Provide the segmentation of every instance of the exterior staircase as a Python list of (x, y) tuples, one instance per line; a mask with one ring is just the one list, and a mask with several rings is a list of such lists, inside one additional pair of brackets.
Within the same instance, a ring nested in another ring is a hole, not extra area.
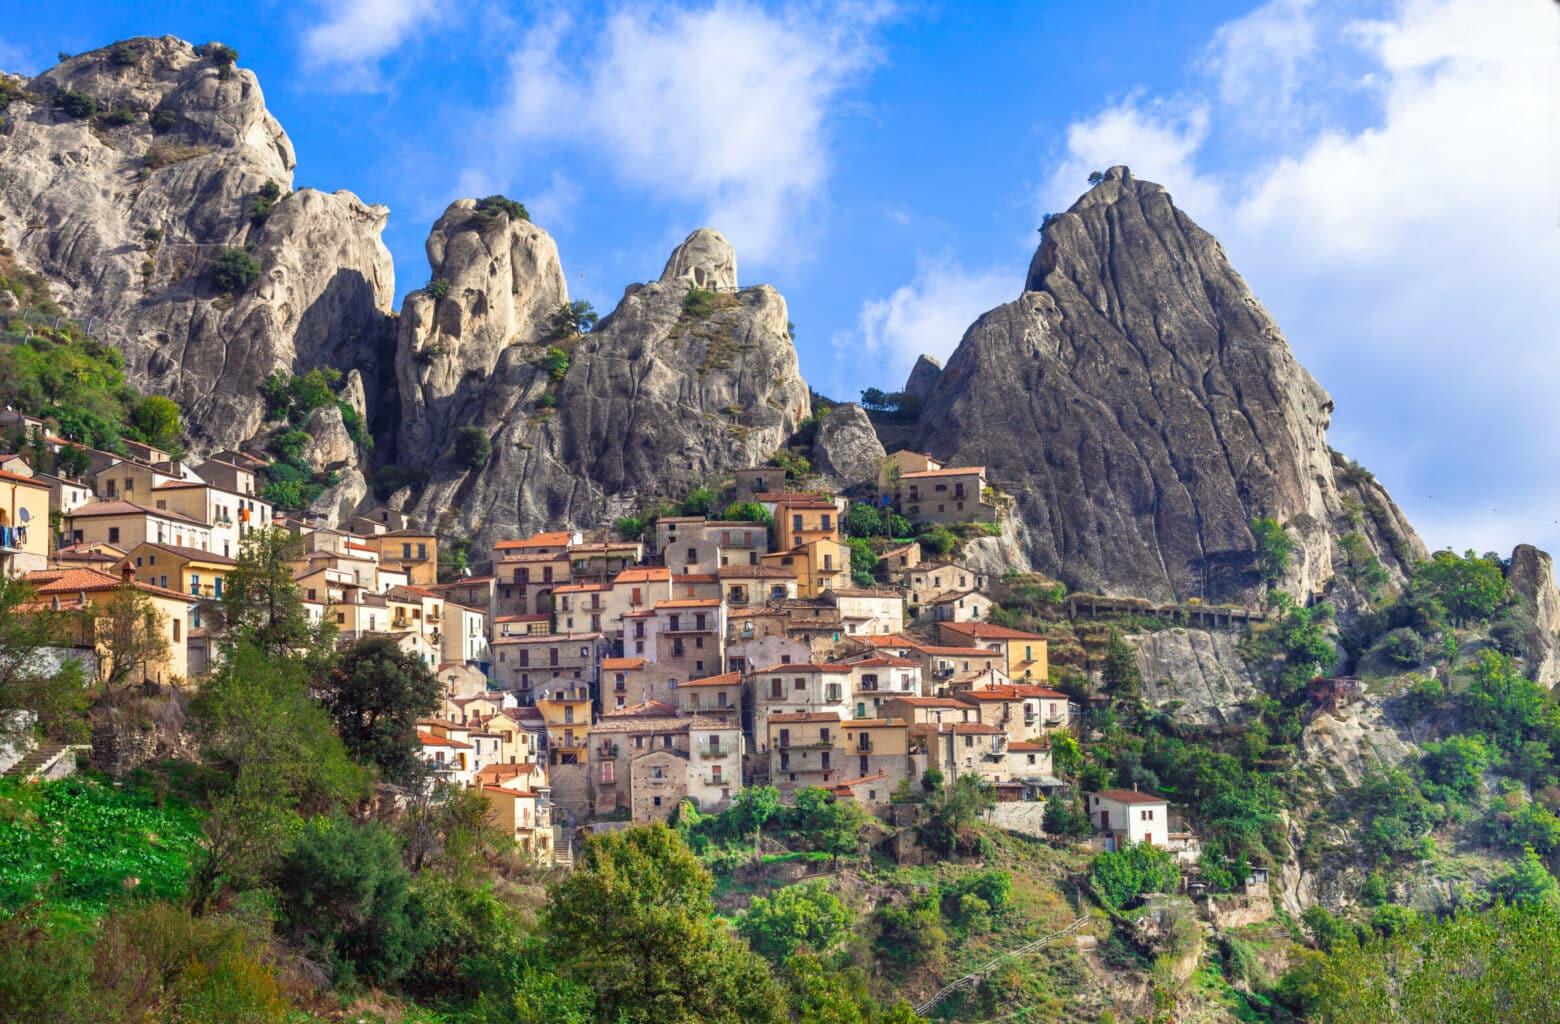
[[(30, 751), (3, 773), (3, 776), (24, 779), (62, 777), (53, 773), (62, 760), (74, 757), (74, 746), (61, 743), (47, 743), (36, 747)], [(74, 763), (72, 762), (70, 770), (64, 774), (74, 774)]]

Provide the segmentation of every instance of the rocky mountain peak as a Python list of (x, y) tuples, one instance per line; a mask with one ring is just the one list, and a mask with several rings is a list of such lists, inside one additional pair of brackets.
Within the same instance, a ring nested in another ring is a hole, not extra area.
[(672, 253), (659, 280), (664, 284), (686, 281), (686, 286), (717, 292), (733, 292), (737, 291), (736, 256), (734, 249), (720, 232), (710, 228), (701, 228), (691, 233)]
[(1326, 446), (1333, 401), (1294, 359), (1277, 325), (1235, 272), (1218, 243), (1175, 206), (1168, 191), (1117, 166), (1065, 213), (1049, 220), (1021, 297), (982, 316), (969, 330), (927, 397), (914, 446), (960, 463), (985, 465), (994, 485), (1015, 496), (1024, 547), (1034, 566), (1080, 589), (1158, 598), (1258, 601), (1262, 588), (1253, 571), (1252, 519), (1269, 515), (1282, 521), (1298, 541), (1284, 587), (1298, 594), (1316, 593), (1333, 574), (1337, 536), (1359, 531), (1391, 570), (1400, 572), (1424, 547), (1378, 483)]

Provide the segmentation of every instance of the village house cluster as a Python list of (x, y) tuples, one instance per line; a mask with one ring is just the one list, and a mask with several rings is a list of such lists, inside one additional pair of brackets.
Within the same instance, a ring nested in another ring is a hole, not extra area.
[[(168, 642), (166, 658), (140, 666), (140, 680), (161, 685), (199, 679), (216, 659), (212, 624), (245, 535), (264, 525), (286, 529), (302, 540), (291, 569), (311, 618), (333, 622), (342, 642), (386, 636), (437, 673), (443, 708), (417, 725), (423, 753), (441, 783), (482, 789), (498, 822), (541, 864), (565, 855), (564, 827), (592, 820), (665, 821), (685, 799), (718, 812), (745, 786), (772, 785), (784, 794), (817, 786), (880, 813), (934, 769), (948, 781), (974, 773), (1007, 800), (1034, 799), (1057, 789), (1049, 738), (1070, 725), (1068, 696), (1050, 688), (1046, 638), (991, 623), (987, 575), (970, 565), (927, 557), (916, 542), (882, 552), (873, 586), (854, 583), (842, 526), (849, 502), (830, 493), (786, 491), (782, 469), (762, 466), (735, 473), (736, 500), (763, 506), (773, 524), (684, 516), (659, 517), (642, 539), (561, 529), (495, 543), (489, 572), (439, 583), (439, 537), (385, 508), (370, 509), (335, 528), (278, 515), (260, 496), (264, 458), (229, 450), (191, 467), (150, 446), (126, 443), (126, 455), (87, 451), (90, 467), (80, 479), (45, 475), (14, 455), (0, 464), (0, 567), (35, 584), (41, 600), (83, 610), (128, 585), (152, 601)], [(947, 467), (926, 455), (897, 451), (886, 460), (879, 488), (913, 524), (991, 522), (999, 510), (981, 467)], [(1139, 807), (1140, 798), (1100, 793), (1090, 808), (1103, 837), (1168, 842), (1168, 809)], [(87, 616), (76, 646), (92, 666), (104, 655)]]

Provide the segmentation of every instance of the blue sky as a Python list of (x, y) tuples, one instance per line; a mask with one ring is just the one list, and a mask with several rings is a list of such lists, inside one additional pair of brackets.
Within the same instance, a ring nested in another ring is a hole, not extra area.
[(298, 148), (297, 186), (350, 190), (393, 211), (386, 233), (401, 293), (426, 281), (426, 230), (452, 198), (501, 192), (522, 200), (558, 242), (572, 294), (609, 311), (629, 283), (656, 277), (671, 247), (695, 226), (717, 226), (736, 244), (742, 283), (770, 282), (788, 298), (806, 378), (821, 392), (848, 399), (864, 386), (897, 387), (919, 351), (946, 356), (975, 315), (1018, 294), (1042, 213), (1071, 204), (1090, 169), (1120, 162), (1170, 188), (1180, 206), (1219, 237), (1304, 364), (1337, 399), (1331, 442), (1378, 473), (1432, 545), (1502, 549), (1524, 540), (1560, 548), (1560, 421), (1551, 408), (1560, 382), (1560, 72), (1553, 57), (1560, 21), (1551, 0), (1272, 0), (1268, 3), (944, 3), (916, 0), (821, 3), (499, 4), (468, 0), (301, 3), (59, 3), (19, 8), (0, 28), (0, 68), (34, 72), (73, 52), (141, 33), (221, 40), (237, 48)]

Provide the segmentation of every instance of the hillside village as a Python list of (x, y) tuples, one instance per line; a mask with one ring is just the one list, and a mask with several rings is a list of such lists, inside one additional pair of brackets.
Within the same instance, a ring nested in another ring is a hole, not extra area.
[[(489, 573), (440, 573), (441, 537), (380, 506), (331, 529), (277, 512), (258, 492), (270, 459), (256, 452), (224, 451), (192, 467), (149, 445), (125, 441), (125, 455), (85, 449), (47, 433), (44, 422), (12, 413), (0, 428), (40, 437), (57, 465), (60, 448), (78, 447), (88, 468), (76, 477), (37, 472), (20, 453), (3, 461), (4, 571), (27, 581), (52, 608), (86, 610), (128, 586), (146, 596), (167, 642), (166, 656), (134, 665), (129, 681), (194, 689), (221, 657), (221, 597), (244, 539), (262, 528), (286, 531), (302, 542), (290, 567), (312, 621), (332, 624), (338, 644), (385, 637), (437, 673), (444, 706), (419, 724), (418, 737), (438, 785), (478, 789), (536, 863), (569, 862), (576, 828), (597, 821), (667, 822), (686, 799), (706, 813), (720, 812), (745, 786), (772, 785), (783, 794), (816, 786), (881, 816), (932, 772), (948, 780), (974, 774), (1006, 801), (1042, 800), (1066, 787), (1051, 763), (1050, 736), (1068, 728), (1078, 705), (1050, 684), (1047, 637), (988, 622), (998, 580), (953, 558), (932, 556), (916, 540), (877, 539), (881, 552), (866, 580), (845, 541), (851, 501), (825, 492), (786, 490), (786, 471), (775, 464), (735, 472), (726, 504), (751, 518), (666, 515), (632, 539), (613, 531), (553, 531), (495, 543)], [(1001, 511), (982, 467), (945, 466), (927, 455), (900, 450), (884, 461), (881, 503), (916, 528), (997, 522)], [(1162, 801), (1135, 817), (1154, 825), (1101, 825), (1103, 845), (1124, 838), (1196, 850)], [(84, 628), (71, 655), (107, 666), (113, 654)], [(1101, 800), (1142, 801), (1134, 794), (1104, 793)]]

